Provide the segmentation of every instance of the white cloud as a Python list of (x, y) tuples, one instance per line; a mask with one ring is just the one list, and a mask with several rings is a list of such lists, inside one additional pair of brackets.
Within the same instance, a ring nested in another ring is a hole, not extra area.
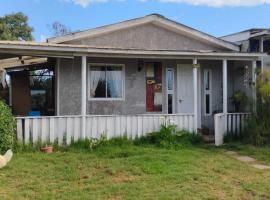
[[(139, 1), (143, 2), (152, 1), (156, 1), (166, 3), (186, 3), (191, 5), (200, 6), (220, 7), (227, 6), (233, 7), (244, 6), (255, 6), (259, 5), (270, 4), (270, 0), (136, 0)], [(127, 0), (58, 0), (60, 1), (73, 3), (76, 5), (78, 5), (84, 7), (84, 8), (89, 6), (92, 3), (105, 3), (111, 1), (115, 1), (120, 2), (125, 1)]]
[[(152, 1), (156, 1), (168, 3), (185, 3), (198, 6), (201, 5), (213, 7), (232, 6), (230, 7), (245, 6), (254, 6), (266, 4), (270, 4), (270, 0), (154, 0)], [(145, 2), (150, 0), (139, 0)]]
[(47, 40), (47, 36), (43, 34), (41, 34), (40, 37), (40, 42), (45, 42)]
[(87, 7), (90, 3), (95, 3), (95, 2), (99, 3), (103, 3), (109, 1), (107, 0), (71, 0), (74, 4), (79, 5), (83, 7)]
[[(113, 0), (59, 0), (61, 1), (75, 3), (73, 4), (81, 6), (85, 8), (87, 7), (92, 3), (105, 3)], [(127, 0), (114, 0), (120, 2), (122, 2)]]

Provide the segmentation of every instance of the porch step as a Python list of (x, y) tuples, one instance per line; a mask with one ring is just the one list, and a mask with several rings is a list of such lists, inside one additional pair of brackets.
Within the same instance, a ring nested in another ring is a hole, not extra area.
[(214, 135), (210, 134), (211, 135), (203, 135), (202, 133), (202, 136), (201, 134), (202, 138), (205, 143), (214, 143), (215, 141)]
[(204, 142), (207, 143), (214, 143), (215, 141), (213, 130), (212, 132), (211, 130), (207, 128), (203, 128), (198, 130), (200, 134), (201, 135)]

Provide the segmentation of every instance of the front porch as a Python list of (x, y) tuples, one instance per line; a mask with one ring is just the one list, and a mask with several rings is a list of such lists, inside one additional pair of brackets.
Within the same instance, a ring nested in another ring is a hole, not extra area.
[[(229, 53), (183, 52), (167, 51), (105, 50), (101, 52), (100, 50), (80, 47), (71, 47), (64, 45), (50, 45), (45, 48), (41, 45), (32, 50), (30, 45), (23, 52), (19, 50), (24, 47), (20, 45), (8, 49), (7, 52), (13, 52), (13, 56), (19, 56), (23, 55), (45, 57), (49, 60), (55, 60), (54, 72), (55, 76), (55, 116), (32, 117), (18, 116), (17, 121), (17, 128), (18, 137), (26, 142), (36, 142), (40, 140), (44, 142), (52, 142), (57, 139), (59, 144), (68, 143), (73, 140), (95, 137), (105, 134), (109, 137), (125, 135), (132, 138), (151, 132), (157, 131), (162, 122), (162, 117), (170, 117), (176, 124), (179, 130), (187, 130), (195, 133), (199, 128), (207, 127), (212, 133), (215, 129), (214, 114), (221, 113), (236, 112), (235, 107), (230, 100), (235, 91), (244, 91), (254, 104), (255, 98), (255, 79), (256, 61), (260, 59), (261, 54)], [(247, 107), (248, 113), (252, 107)], [(105, 87), (102, 81), (105, 80)]]

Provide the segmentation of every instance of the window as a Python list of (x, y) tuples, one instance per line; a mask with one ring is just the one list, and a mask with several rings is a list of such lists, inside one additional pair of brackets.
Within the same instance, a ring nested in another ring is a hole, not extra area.
[(260, 41), (257, 39), (251, 39), (250, 42), (250, 52), (259, 52), (260, 50)]
[(211, 107), (212, 101), (212, 71), (209, 69), (205, 69), (204, 72), (204, 113), (206, 116), (211, 115), (212, 111), (212, 105)]
[(174, 109), (173, 106), (174, 100), (173, 102), (174, 96), (174, 72), (173, 68), (167, 68), (167, 73), (166, 71), (167, 77), (167, 100), (168, 110), (168, 114), (173, 114), (174, 111), (172, 110)]
[(124, 97), (123, 92), (124, 94), (124, 66), (122, 65), (118, 65), (112, 64), (114, 65), (106, 64), (90, 64), (89, 71), (89, 90), (89, 96), (91, 100), (122, 100)]
[(264, 41), (264, 45), (263, 43), (264, 47), (263, 48), (265, 53), (266, 53), (270, 54), (270, 40), (268, 40)]

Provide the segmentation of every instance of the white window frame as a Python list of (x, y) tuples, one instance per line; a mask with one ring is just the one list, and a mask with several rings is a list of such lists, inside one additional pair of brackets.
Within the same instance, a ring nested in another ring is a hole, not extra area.
[[(203, 73), (204, 77), (203, 83), (204, 95), (204, 115), (207, 116), (211, 116), (212, 114), (212, 70), (210, 69), (204, 69)], [(206, 95), (209, 95), (209, 113), (206, 113)], [(206, 90), (206, 75), (209, 71), (209, 90)]]
[[(176, 113), (175, 112), (175, 95), (174, 97), (175, 93), (174, 95), (175, 87), (175, 82), (174, 84), (175, 78), (174, 80), (175, 76), (175, 72), (174, 68), (170, 67), (166, 68), (166, 89), (167, 93), (166, 97), (167, 107), (167, 112), (169, 115), (168, 108), (168, 95), (171, 94), (172, 96), (172, 114)], [(169, 83), (168, 76), (168, 72), (169, 70), (172, 71), (173, 77), (172, 86), (172, 90), (169, 90), (168, 87), (168, 81)]]
[[(87, 88), (88, 96), (88, 100), (91, 101), (124, 101), (125, 99), (125, 66), (124, 64), (120, 64), (102, 63), (88, 63), (88, 69), (87, 73), (88, 81), (88, 90)], [(122, 97), (120, 98), (97, 98), (91, 97), (90, 91), (91, 87), (90, 74), (91, 73), (90, 70), (91, 66), (95, 66), (106, 67), (115, 66), (122, 67)]]

